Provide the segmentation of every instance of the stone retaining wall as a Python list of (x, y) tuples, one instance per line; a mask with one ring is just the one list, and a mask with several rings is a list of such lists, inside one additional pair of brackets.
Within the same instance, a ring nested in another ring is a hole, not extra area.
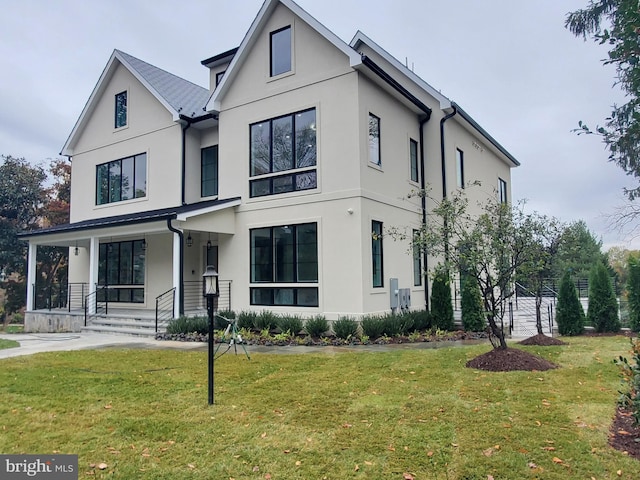
[(67, 312), (41, 311), (25, 311), (24, 328), (24, 332), (33, 333), (49, 333), (72, 332), (80, 332), (84, 324), (84, 315), (74, 315)]

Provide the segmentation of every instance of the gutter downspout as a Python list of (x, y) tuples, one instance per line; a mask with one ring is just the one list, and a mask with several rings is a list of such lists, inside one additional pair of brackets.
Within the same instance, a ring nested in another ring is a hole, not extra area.
[(185, 194), (186, 186), (186, 132), (191, 126), (191, 122), (187, 121), (186, 125), (183, 125), (182, 130), (182, 144), (181, 167), (181, 205), (186, 205), (186, 192)]
[[(429, 121), (430, 117), (428, 116), (420, 120), (419, 125), (420, 157), (421, 162), (420, 169), (420, 176), (421, 180), (420, 184), (422, 192), (421, 200), (422, 216), (422, 226), (426, 225), (427, 214), (426, 211), (426, 199), (425, 160), (424, 135), (423, 126)], [(426, 248), (422, 248), (423, 263), (424, 267), (423, 269), (425, 300), (425, 310), (429, 312), (428, 275), (428, 253)]]
[(168, 230), (174, 233), (178, 234), (180, 240), (179, 249), (179, 314), (184, 316), (184, 237), (183, 232), (177, 229), (172, 226), (172, 217), (167, 217), (167, 226)]
[[(442, 182), (442, 198), (447, 199), (446, 174), (446, 162), (444, 136), (444, 123), (449, 119), (456, 115), (458, 111), (454, 103), (452, 105), (452, 112), (448, 114), (440, 120), (440, 136), (441, 158)], [(444, 245), (445, 261), (447, 265), (449, 261), (449, 254), (448, 241), (445, 241)], [(448, 223), (446, 217), (444, 220), (444, 226), (446, 232), (448, 229)]]

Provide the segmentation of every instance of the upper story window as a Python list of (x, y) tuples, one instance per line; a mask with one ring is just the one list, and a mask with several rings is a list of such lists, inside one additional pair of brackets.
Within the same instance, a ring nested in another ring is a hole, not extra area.
[(456, 148), (456, 171), (457, 187), (464, 188), (464, 154), (462, 150)]
[(218, 196), (218, 145), (201, 149), (201, 197)]
[(291, 25), (270, 33), (270, 76), (274, 77), (287, 72), (291, 71), (292, 63), (292, 56), (291, 48), (292, 44), (291, 39)]
[(499, 177), (498, 182), (498, 195), (500, 203), (504, 203), (503, 204), (508, 202), (507, 191), (507, 182)]
[(217, 87), (222, 80), (223, 77), (225, 73), (225, 71), (220, 72), (216, 73), (215, 78), (215, 86)]
[(418, 154), (418, 144), (414, 139), (410, 139), (409, 147), (410, 155), (410, 161), (411, 181), (415, 182), (419, 181)]
[[(316, 109), (311, 109), (253, 124), (250, 127), (250, 176), (259, 178), (250, 181), (250, 196), (255, 197), (317, 188), (317, 177), (315, 167), (317, 159), (316, 146)], [(289, 172), (283, 175), (278, 172)]]
[(119, 128), (123, 127), (127, 125), (127, 91), (124, 91), (115, 95), (115, 128)]
[(381, 166), (380, 143), (380, 118), (370, 113), (369, 112), (368, 129), (369, 157), (369, 161), (375, 165)]
[(144, 197), (146, 196), (147, 173), (146, 157), (146, 153), (133, 156), (98, 165), (96, 167), (96, 204), (99, 205)]

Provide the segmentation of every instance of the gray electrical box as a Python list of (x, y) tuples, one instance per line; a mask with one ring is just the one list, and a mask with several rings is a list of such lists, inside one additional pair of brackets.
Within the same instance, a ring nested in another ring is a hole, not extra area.
[(393, 311), (399, 308), (399, 299), (398, 278), (391, 278), (389, 283), (390, 287), (390, 307)]
[(411, 304), (411, 290), (408, 288), (402, 288), (404, 289), (399, 289), (399, 299), (400, 309), (403, 310), (407, 310), (410, 308)]

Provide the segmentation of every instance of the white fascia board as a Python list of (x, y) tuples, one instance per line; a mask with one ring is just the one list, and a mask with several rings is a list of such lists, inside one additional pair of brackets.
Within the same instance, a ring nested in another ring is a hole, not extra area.
[(293, 0), (266, 0), (249, 28), (220, 83), (213, 92), (205, 108), (209, 112), (220, 113), (220, 98), (227, 92), (228, 87), (247, 54), (249, 50), (257, 40), (257, 33), (267, 21), (270, 15), (274, 11), (278, 4), (285, 6), (341, 51), (349, 58), (350, 66), (354, 68), (361, 64), (361, 55), (357, 52), (298, 5)]
[(362, 32), (358, 31), (350, 43), (350, 47), (356, 52), (362, 43), (367, 45), (394, 67), (412, 82), (431, 96), (439, 101), (441, 110), (451, 109), (451, 101), (437, 90), (409, 69), (374, 41)]
[(202, 215), (211, 213), (233, 207), (241, 205), (241, 199), (219, 205), (212, 206), (186, 212), (178, 214), (176, 217), (177, 221), (185, 222), (190, 218)]

